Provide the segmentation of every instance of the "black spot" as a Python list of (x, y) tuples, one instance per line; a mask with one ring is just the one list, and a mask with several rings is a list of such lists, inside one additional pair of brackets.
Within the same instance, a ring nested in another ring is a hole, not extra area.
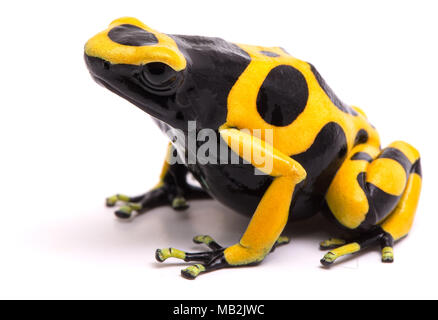
[(259, 91), (257, 99), (257, 109), (261, 117), (268, 123), (277, 126), (286, 126), (293, 122), (303, 111), (306, 106), (308, 98), (308, 87), (305, 79), (301, 72), (289, 65), (280, 65), (271, 70), (264, 81)]
[(367, 142), (369, 137), (368, 132), (366, 130), (362, 129), (360, 129), (355, 138), (354, 145), (355, 146), (359, 144), (362, 144)]
[(373, 159), (368, 153), (364, 152), (357, 152), (349, 159), (352, 160), (364, 160), (370, 163), (374, 160)]
[(313, 212), (318, 212), (321, 208), (324, 202), (324, 197), (331, 182), (334, 176), (344, 161), (345, 158), (341, 156), (346, 149), (347, 143), (345, 134), (341, 126), (334, 122), (328, 122), (321, 130), (316, 137), (311, 147), (302, 153), (290, 156), (295, 160), (301, 164), (305, 169), (307, 173), (306, 179), (297, 186), (292, 202), (292, 217), (301, 218), (309, 215)]
[(113, 28), (109, 31), (108, 36), (111, 40), (117, 43), (128, 46), (145, 46), (152, 45), (158, 43), (158, 40), (155, 35), (145, 30), (133, 25), (129, 24), (123, 24)]
[(263, 51), (265, 50), (259, 52), (266, 56), (273, 57), (279, 57), (280, 55), (274, 52), (268, 51)]
[(347, 153), (347, 145), (344, 145), (340, 150), (338, 156), (339, 158), (343, 158)]
[(314, 75), (320, 86), (324, 91), (330, 99), (335, 106), (343, 112), (357, 116), (358, 114), (355, 110), (351, 108), (340, 100), (328, 85), (313, 65), (309, 63), (311, 70)]
[(307, 173), (306, 181), (307, 187), (311, 187), (315, 190), (321, 190), (317, 193), (325, 194), (326, 190), (331, 182), (336, 172), (342, 164), (344, 160), (344, 151), (347, 146), (347, 142), (345, 134), (341, 126), (334, 122), (329, 122), (320, 130), (313, 143), (307, 150), (302, 153), (290, 156), (295, 160), (301, 164), (305, 169)]

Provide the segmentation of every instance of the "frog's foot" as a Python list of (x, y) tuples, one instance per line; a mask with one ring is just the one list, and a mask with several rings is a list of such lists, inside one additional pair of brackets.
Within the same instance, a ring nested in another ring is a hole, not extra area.
[[(207, 245), (210, 249), (215, 250), (225, 249), (224, 248), (218, 244), (215, 240), (213, 240), (211, 236), (205, 235), (198, 235), (193, 238), (193, 242), (200, 244), (202, 243)], [(270, 252), (272, 253), (277, 247), (287, 244), (290, 242), (290, 238), (286, 236), (280, 236), (275, 243), (272, 248)]]
[(350, 241), (347, 245), (345, 240), (337, 239), (331, 239), (323, 242), (319, 245), (323, 249), (333, 249), (326, 254), (321, 261), (321, 265), (327, 266), (331, 265), (339, 258), (346, 255), (356, 253), (366, 248), (377, 245), (380, 245), (382, 250), (382, 262), (389, 263), (393, 262), (394, 258), (393, 251), (393, 243), (394, 241), (391, 235), (380, 228), (368, 232)]
[(135, 211), (140, 214), (160, 206), (169, 205), (175, 210), (183, 210), (188, 208), (188, 206), (186, 198), (165, 185), (154, 189), (140, 196), (131, 197), (121, 194), (114, 195), (106, 199), (106, 205), (109, 207), (113, 207), (119, 204), (121, 205), (118, 210), (114, 211), (116, 216), (123, 219), (129, 219)]
[[(225, 248), (220, 245), (211, 237), (207, 235), (198, 235), (193, 238), (193, 241), (198, 244), (205, 244), (212, 250), (207, 252), (191, 253), (186, 252), (173, 248), (157, 249), (155, 255), (157, 262), (162, 262), (171, 257), (183, 260), (187, 262), (195, 261), (200, 263), (192, 265), (180, 271), (184, 278), (192, 280), (196, 278), (199, 274), (224, 268), (248, 265), (252, 265), (262, 261), (266, 254), (264, 253), (254, 253), (238, 244), (227, 248)], [(287, 237), (281, 236), (274, 245), (270, 252), (271, 252), (277, 247), (289, 243), (289, 238)]]
[(193, 241), (198, 244), (202, 243), (207, 245), (212, 250), (207, 252), (191, 253), (186, 252), (173, 248), (157, 249), (155, 255), (157, 261), (162, 262), (171, 257), (183, 260), (187, 262), (195, 261), (203, 263), (201, 264), (195, 264), (190, 266), (185, 269), (181, 270), (181, 275), (187, 279), (195, 279), (200, 274), (205, 272), (227, 267), (229, 266), (224, 256), (224, 248), (215, 241), (209, 235), (198, 235), (193, 238)]
[(117, 194), (106, 198), (106, 206), (109, 207), (114, 207), (118, 202), (122, 202), (126, 203), (129, 202), (133, 202), (138, 201), (142, 199), (144, 195), (133, 197), (128, 196), (123, 194)]

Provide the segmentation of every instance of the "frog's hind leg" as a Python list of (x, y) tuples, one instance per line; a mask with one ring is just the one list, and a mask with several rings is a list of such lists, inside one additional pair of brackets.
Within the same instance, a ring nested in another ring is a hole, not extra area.
[[(398, 141), (381, 151), (374, 147), (363, 144), (355, 147), (337, 173), (326, 195), (327, 210), (332, 214), (341, 225), (360, 234), (342, 245), (327, 253), (321, 261), (322, 265), (329, 265), (342, 256), (360, 251), (365, 248), (376, 245), (381, 245), (383, 262), (392, 262), (394, 258), (393, 253), (393, 242), (407, 235), (413, 222), (421, 188), (421, 172), (420, 157), (417, 150), (405, 142)], [(327, 247), (332, 243), (326, 242)]]
[(170, 164), (170, 157), (175, 150), (173, 146), (169, 143), (166, 159), (163, 165), (158, 184), (153, 189), (146, 193), (138, 196), (132, 197), (121, 194), (117, 194), (107, 198), (106, 203), (107, 207), (112, 207), (118, 204), (122, 205), (115, 211), (115, 215), (120, 218), (125, 219), (130, 218), (133, 212), (140, 214), (160, 206), (169, 205), (175, 210), (183, 210), (188, 208), (187, 200), (204, 199), (212, 198), (208, 194), (200, 188), (190, 185), (186, 180), (188, 170), (183, 164), (177, 163)]

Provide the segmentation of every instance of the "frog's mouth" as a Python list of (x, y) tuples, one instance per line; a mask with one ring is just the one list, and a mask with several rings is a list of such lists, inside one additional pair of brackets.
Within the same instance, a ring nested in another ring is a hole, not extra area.
[[(111, 65), (111, 63), (100, 58), (89, 56), (84, 53), (84, 58), (88, 69), (95, 82), (130, 102), (151, 116), (159, 120), (167, 122), (171, 118), (168, 114), (172, 112), (163, 106), (172, 94), (174, 94), (177, 88), (177, 83), (172, 87), (165, 90), (160, 90), (149, 88), (142, 84), (138, 76), (138, 66), (130, 65)], [(124, 88), (119, 88), (111, 82), (119, 84)]]

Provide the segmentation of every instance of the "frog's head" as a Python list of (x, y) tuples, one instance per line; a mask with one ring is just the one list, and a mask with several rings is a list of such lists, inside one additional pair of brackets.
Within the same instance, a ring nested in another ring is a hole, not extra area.
[(182, 84), (187, 63), (186, 58), (179, 50), (174, 40), (167, 35), (154, 31), (135, 18), (121, 18), (112, 22), (107, 29), (99, 33), (88, 41), (85, 46), (85, 60), (88, 68), (95, 81), (131, 102), (154, 117), (178, 128), (178, 120), (184, 120), (183, 108), (176, 102), (175, 96)]
[(249, 57), (236, 46), (217, 38), (213, 38), (167, 35), (153, 30), (135, 18), (121, 18), (112, 22), (107, 29), (99, 33), (88, 41), (85, 46), (85, 58), (88, 69), (95, 80), (100, 84), (131, 102), (141, 109), (155, 118), (175, 128), (186, 130), (189, 120), (196, 120), (200, 127), (217, 128), (225, 122), (227, 95), (240, 74), (249, 63)]

